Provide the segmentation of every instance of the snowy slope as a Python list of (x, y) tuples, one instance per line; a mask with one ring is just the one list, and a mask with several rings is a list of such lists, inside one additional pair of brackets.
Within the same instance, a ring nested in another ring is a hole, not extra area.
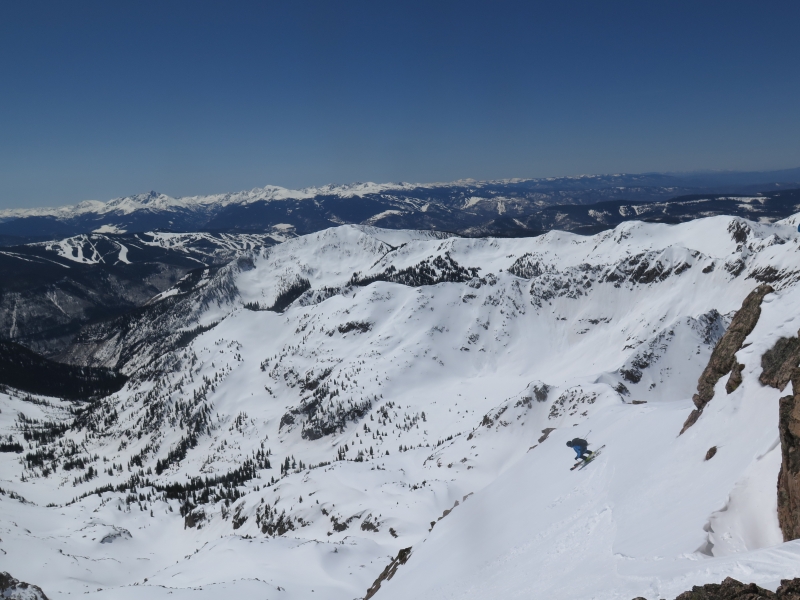
[[(781, 543), (774, 490), (780, 461), (777, 424), (778, 391), (759, 385), (760, 356), (777, 338), (797, 332), (799, 236), (792, 221), (768, 225), (716, 216), (675, 226), (629, 222), (590, 238), (562, 232), (519, 240), (463, 239), (433, 233), (344, 226), (289, 240), (177, 287), (118, 330), (89, 342), (132, 378), (121, 392), (87, 407), (5, 391), (0, 396), (0, 442), (25, 444), (23, 453), (0, 453), (0, 545), (4, 570), (57, 598), (84, 591), (97, 598), (361, 597), (399, 549), (412, 547), (411, 557), (377, 593), (376, 598), (475, 598), (498, 597), (598, 598), (671, 597), (695, 584), (732, 576), (774, 588), (780, 578), (800, 575), (799, 543)], [(727, 396), (723, 382), (698, 423), (678, 438), (700, 373), (742, 299), (762, 280), (777, 288), (764, 301), (762, 317), (737, 359), (746, 365), (743, 385)], [(563, 443), (577, 434), (607, 448), (583, 471), (569, 471), (573, 454)], [(269, 310), (283, 298), (293, 300), (283, 313)], [(713, 460), (703, 460), (710, 446), (719, 447)]]
[(276, 234), (179, 233), (151, 232), (132, 234), (88, 234), (4, 248), (0, 252), (0, 334), (51, 357), (57, 356), (69, 346), (83, 325), (128, 312), (166, 290), (194, 269), (223, 265), (243, 254), (282, 242), (293, 234), (286, 231)]

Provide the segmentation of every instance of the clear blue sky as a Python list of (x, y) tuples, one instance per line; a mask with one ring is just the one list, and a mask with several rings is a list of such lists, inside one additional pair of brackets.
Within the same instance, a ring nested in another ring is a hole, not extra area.
[(25, 1), (0, 3), (0, 206), (58, 205), (88, 199), (105, 199), (154, 189), (173, 195), (234, 191), (269, 184), (291, 187), (358, 181), (441, 181), (463, 178), (535, 177), (590, 173), (728, 169), (757, 170), (800, 166), (800, 1), (653, 2), (502, 2), (389, 1), (341, 2), (68, 1)]

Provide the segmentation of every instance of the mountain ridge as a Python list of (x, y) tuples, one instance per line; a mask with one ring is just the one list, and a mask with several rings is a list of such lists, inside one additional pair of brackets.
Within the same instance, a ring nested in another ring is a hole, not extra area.
[(587, 175), (572, 177), (483, 181), (463, 180), (447, 183), (360, 183), (323, 186), (293, 190), (273, 185), (240, 192), (174, 198), (154, 191), (102, 202), (90, 199), (73, 206), (53, 208), (20, 208), (0, 210), (0, 241), (6, 245), (29, 241), (38, 241), (94, 232), (138, 233), (149, 230), (234, 232), (239, 231), (277, 232), (290, 228), (302, 234), (345, 223), (363, 223), (395, 228), (438, 229), (474, 235), (535, 235), (542, 232), (542, 223), (527, 223), (545, 208), (556, 206), (583, 206), (607, 201), (654, 202), (691, 194), (715, 195), (768, 193), (800, 186), (800, 168), (774, 172), (694, 174)]

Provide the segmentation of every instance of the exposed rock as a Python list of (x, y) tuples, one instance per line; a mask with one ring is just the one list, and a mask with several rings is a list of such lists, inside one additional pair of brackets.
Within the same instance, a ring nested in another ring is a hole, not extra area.
[(761, 304), (765, 296), (774, 291), (772, 287), (763, 283), (753, 290), (745, 299), (740, 309), (733, 318), (729, 327), (715, 347), (707, 365), (698, 381), (697, 393), (693, 397), (693, 401), (697, 409), (691, 413), (681, 430), (681, 434), (697, 421), (703, 409), (714, 396), (714, 388), (719, 379), (732, 370), (737, 363), (735, 357), (736, 352), (740, 350), (745, 339), (751, 333), (758, 321), (761, 311)]
[(784, 540), (788, 541), (800, 538), (800, 369), (797, 368), (800, 361), (800, 337), (779, 339), (772, 348), (762, 355), (762, 373), (759, 379), (762, 384), (781, 390), (792, 380), (793, 394), (781, 397), (779, 407), (779, 432), (781, 445), (782, 461), (778, 482), (778, 517)]
[(382, 583), (389, 580), (393, 577), (400, 565), (405, 564), (411, 555), (411, 546), (400, 550), (396, 558), (394, 558), (378, 577), (370, 588), (368, 589), (364, 600), (368, 600), (376, 594), (380, 588)]
[(736, 363), (731, 370), (729, 378), (726, 384), (726, 392), (729, 394), (736, 390), (742, 382), (742, 372), (745, 366), (744, 364)]
[(732, 220), (728, 227), (728, 230), (733, 240), (739, 244), (745, 243), (752, 231), (748, 225), (743, 221), (736, 219), (737, 220)]
[(778, 482), (778, 519), (785, 541), (794, 540), (800, 538), (800, 370), (796, 369), (792, 381), (795, 394), (781, 397), (779, 408), (779, 432), (781, 445), (782, 461)]
[(789, 580), (781, 580), (781, 584), (776, 591), (777, 597), (781, 600), (800, 600), (800, 578), (796, 578)]
[(765, 267), (754, 269), (747, 277), (747, 279), (753, 279), (760, 282), (769, 283), (781, 282), (785, 278), (788, 276), (794, 275), (794, 272), (784, 269), (778, 270), (769, 265)]
[(543, 402), (547, 400), (550, 388), (547, 384), (542, 383), (542, 384), (533, 386), (533, 392), (535, 397), (538, 402)]
[(528, 385), (524, 395), (515, 403), (515, 407), (525, 406), (531, 409), (534, 398), (538, 402), (545, 402), (551, 389), (551, 387), (542, 382), (533, 383), (533, 382)]
[(703, 410), (698, 409), (694, 409), (690, 414), (686, 421), (685, 421), (683, 426), (679, 434), (680, 435), (684, 433), (688, 428), (695, 424), (701, 415)]
[(48, 600), (42, 589), (35, 585), (29, 584), (18, 580), (6, 572), (0, 572), (0, 598), (11, 600)]
[(584, 391), (579, 385), (564, 391), (552, 405), (548, 417), (550, 419), (554, 419), (566, 414), (573, 416), (579, 412), (585, 410), (590, 405), (594, 404), (598, 397), (598, 393)]
[(749, 584), (745, 584), (729, 577), (720, 584), (707, 584), (703, 586), (693, 586), (692, 590), (683, 593), (677, 596), (676, 600), (773, 600), (777, 598), (776, 594), (770, 591), (760, 587), (753, 583)]
[(763, 354), (761, 362), (762, 372), (759, 381), (764, 385), (768, 385), (783, 391), (786, 386), (791, 379), (794, 370), (800, 363), (800, 337), (780, 338), (772, 348)]
[[(681, 594), (674, 600), (800, 600), (800, 578), (789, 580), (783, 580), (775, 593), (758, 586), (754, 583), (746, 584), (729, 577), (720, 584), (708, 584), (701, 586), (693, 586), (692, 590)], [(645, 600), (642, 598), (636, 598), (633, 600)]]
[(741, 308), (734, 317), (728, 329), (714, 348), (708, 364), (698, 381), (698, 392), (692, 397), (697, 408), (702, 410), (713, 397), (714, 393), (714, 387), (719, 379), (730, 371), (735, 364), (735, 354), (741, 347), (747, 336), (751, 333), (758, 321), (760, 316), (762, 299), (769, 293), (774, 291), (770, 285), (762, 284), (746, 297)]
[(541, 443), (547, 439), (551, 432), (555, 430), (555, 428), (547, 428), (542, 430), (542, 434), (543, 434), (538, 440), (539, 443)]

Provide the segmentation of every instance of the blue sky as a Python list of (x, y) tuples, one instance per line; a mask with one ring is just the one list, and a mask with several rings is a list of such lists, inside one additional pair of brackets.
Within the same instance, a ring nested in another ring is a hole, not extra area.
[(40, 2), (30, 0), (0, 4), (0, 206), (60, 205), (87, 199), (105, 199), (155, 189), (175, 196), (240, 190), (270, 184), (292, 187), (359, 181), (425, 181), (552, 176), (591, 173), (732, 169), (757, 170), (800, 166), (800, 2), (444, 2), (220, 2), (188, 1)]

